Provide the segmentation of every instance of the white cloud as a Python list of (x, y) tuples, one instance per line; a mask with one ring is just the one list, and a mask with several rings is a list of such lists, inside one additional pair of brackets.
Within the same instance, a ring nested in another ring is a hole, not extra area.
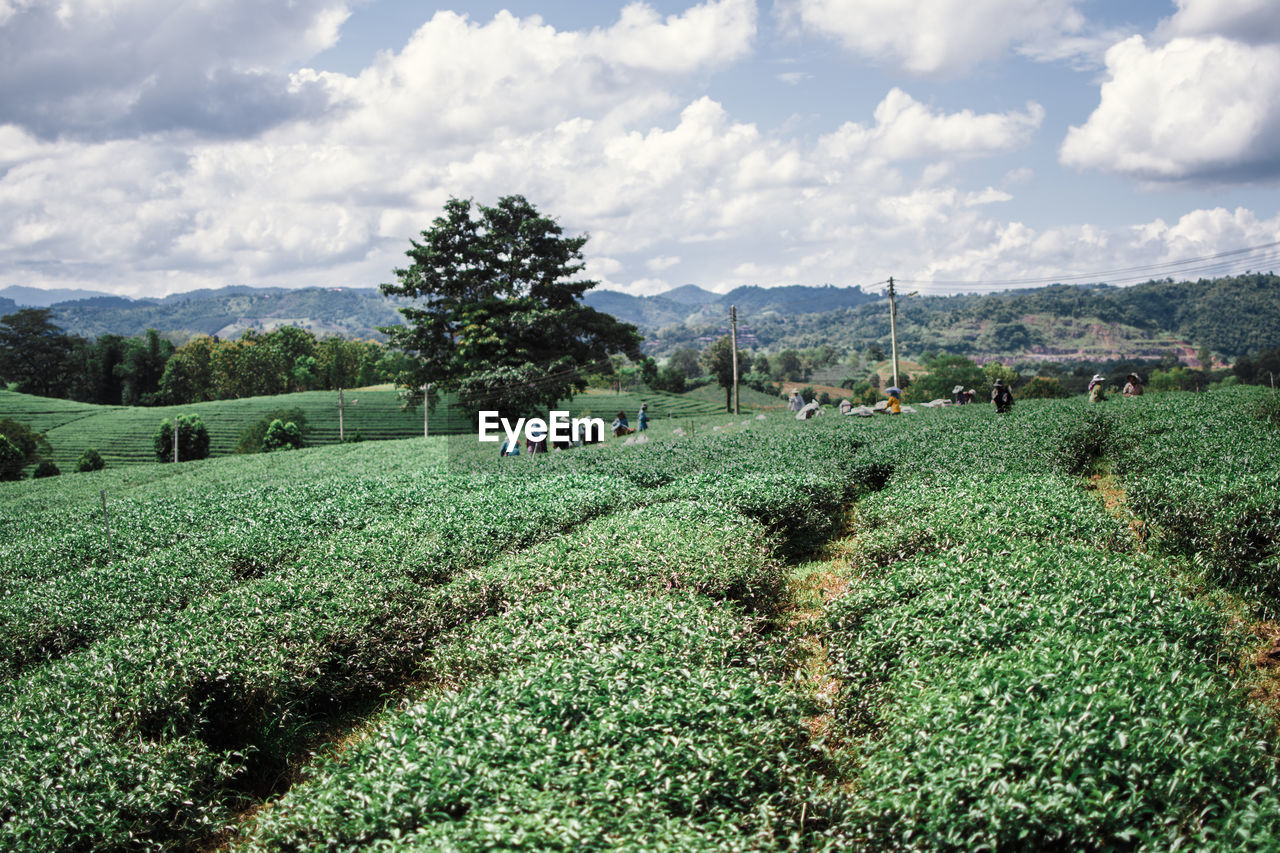
[(750, 0), (711, 0), (665, 20), (645, 4), (630, 3), (613, 26), (588, 32), (559, 31), (536, 16), (520, 19), (504, 11), (482, 25), (454, 12), (440, 11), (416, 31), (401, 52), (380, 54), (374, 64), (357, 76), (304, 71), (295, 76), (301, 83), (322, 83), (335, 101), (349, 105), (349, 113), (342, 118), (341, 131), (352, 144), (379, 145), (392, 138), (434, 145), (461, 146), (502, 135), (526, 133), (568, 120), (612, 114), (620, 122), (654, 115), (675, 105), (668, 87), (684, 75), (723, 66), (747, 54), (755, 34), (755, 4)]
[(1177, 0), (1178, 11), (1162, 29), (1169, 36), (1187, 36), (1220, 35), (1251, 44), (1280, 43), (1280, 11), (1273, 0)]
[(893, 88), (874, 110), (817, 139), (788, 127), (774, 128), (747, 122), (704, 93), (707, 75), (751, 49), (756, 5), (744, 0), (720, 0), (665, 18), (634, 4), (610, 27), (576, 33), (503, 13), (484, 23), (441, 12), (411, 35), (401, 51), (382, 54), (359, 75), (297, 71), (297, 86), (323, 90), (325, 103), (342, 105), (260, 130), (251, 139), (167, 132), (101, 141), (46, 136), (0, 121), (0, 284), (84, 285), (142, 295), (237, 283), (292, 285), (372, 285), (389, 278), (413, 235), (427, 226), (451, 194), (490, 203), (503, 194), (522, 193), (572, 233), (590, 232), (587, 274), (614, 287), (645, 294), (668, 289), (668, 275), (721, 291), (741, 284), (856, 283), (935, 270), (969, 274), (1109, 267), (1131, 257), (1159, 257), (1156, 244), (1237, 247), (1242, 234), (1266, 227), (1211, 211), (1159, 231), (1145, 250), (1125, 229), (1036, 229), (1000, 218), (1001, 203), (1012, 200), (1020, 170), (988, 187), (1007, 164), (975, 178), (969, 160), (1015, 150), (1033, 140), (1045, 117), (1039, 104), (999, 113), (947, 112)]
[(1060, 149), (1060, 161), (1071, 166), (1101, 170), (1149, 181), (1207, 180), (1212, 181), (1255, 180), (1280, 174), (1280, 47), (1250, 45), (1220, 37), (1174, 39), (1163, 45), (1151, 47), (1138, 35), (1113, 46), (1107, 53), (1108, 80), (1102, 85), (1100, 104), (1084, 124), (1070, 129)]
[[(1105, 229), (1089, 225), (1060, 226), (1037, 230), (1018, 222), (997, 225), (949, 254), (942, 253), (901, 276), (906, 280), (944, 283), (944, 290), (958, 287), (947, 282), (981, 281), (994, 282), (1040, 278), (1045, 280), (1081, 283), (1101, 281), (1127, 285), (1152, 277), (1163, 277), (1161, 264), (1171, 275), (1232, 272), (1235, 268), (1208, 264), (1188, 267), (1180, 262), (1252, 245), (1259, 245), (1280, 240), (1280, 215), (1264, 221), (1248, 210), (1215, 208), (1190, 211), (1171, 225), (1160, 219), (1134, 226)], [(1146, 267), (1147, 271), (1101, 274), (1105, 270), (1125, 269)]]
[(1078, 33), (1085, 25), (1072, 0), (787, 0), (782, 8), (807, 31), (830, 36), (854, 53), (919, 74), (952, 73), (966, 70), (977, 64), (999, 58), (1012, 46), (1046, 42), (1065, 34)]
[(652, 258), (645, 262), (646, 268), (655, 273), (659, 273), (679, 264), (681, 259), (677, 256), (661, 256)]
[(1032, 102), (1022, 114), (1017, 112), (976, 114), (969, 110), (946, 114), (935, 112), (897, 87), (888, 93), (874, 111), (875, 125), (869, 128), (857, 123), (847, 123), (821, 141), (826, 153), (834, 159), (867, 156), (888, 160), (944, 156), (975, 156), (1013, 149), (1027, 143), (1044, 118), (1044, 108)]
[(779, 73), (775, 75), (778, 80), (789, 85), (797, 85), (806, 80), (812, 79), (814, 75), (808, 72), (797, 71)]
[(0, 6), (0, 123), (16, 123), (46, 138), (64, 134), (86, 137), (121, 136), (160, 130), (189, 129), (218, 136), (247, 136), (289, 119), (318, 113), (329, 105), (315, 86), (290, 86), (285, 68), (333, 44), (348, 13), (346, 0), (299, 0), (285, 4), (265, 4), (251, 0), (210, 0), (200, 3), (174, 3), (169, 0), (64, 0), (58, 3), (21, 1)]

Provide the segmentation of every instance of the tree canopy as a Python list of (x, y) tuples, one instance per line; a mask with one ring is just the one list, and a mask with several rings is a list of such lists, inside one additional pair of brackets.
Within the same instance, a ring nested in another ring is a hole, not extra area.
[(580, 277), (586, 235), (567, 237), (555, 220), (542, 215), (521, 195), (502, 197), (495, 206), (476, 205), (470, 200), (450, 198), (443, 211), (406, 253), (413, 264), (394, 271), (398, 282), (380, 286), (384, 293), (418, 300), (400, 310), (407, 324), (383, 328), (393, 344), (412, 356), (412, 366), (399, 377), (416, 402), (423, 399), (422, 385), (431, 385), (425, 400), (433, 408), (442, 391), (458, 391), (468, 409), (493, 408), (516, 415), (547, 406), (586, 387), (586, 374), (608, 369), (608, 356), (619, 351), (638, 361), (641, 337), (635, 327), (581, 304), (582, 294), (599, 283)]

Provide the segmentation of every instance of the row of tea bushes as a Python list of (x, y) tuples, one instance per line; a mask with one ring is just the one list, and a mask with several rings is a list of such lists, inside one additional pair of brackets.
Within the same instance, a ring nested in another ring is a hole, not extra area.
[[(433, 504), (401, 477), (385, 492), (418, 509), (398, 521), (344, 525), (283, 564), (177, 609), (155, 613), (49, 663), (31, 667), (0, 688), (0, 738), (12, 747), (0, 756), (0, 845), (20, 849), (171, 846), (212, 831), (233, 808), (267, 794), (288, 764), (325, 725), (408, 678), (442, 636), (552, 589), (579, 586), (596, 571), (607, 571), (610, 588), (689, 589), (735, 601), (750, 609), (767, 609), (777, 598), (781, 575), (762, 569), (780, 539), (768, 532), (803, 514), (812, 498), (804, 489), (722, 489), (713, 502), (683, 503), (680, 483), (689, 468), (662, 478), (664, 489), (631, 487), (617, 477), (551, 468), (458, 476), (451, 499)], [(767, 448), (759, 447), (752, 457), (760, 470), (775, 467)], [(733, 511), (736, 500), (762, 521), (751, 522)], [(643, 452), (627, 457), (645, 465)]]
[(875, 849), (1270, 849), (1280, 842), (1280, 777), (1266, 722), (1238, 693), (1227, 671), (1238, 652), (1224, 616), (1180, 592), (1160, 558), (1132, 552), (1130, 532), (1072, 475), (1073, 442), (1088, 443), (1087, 414), (1080, 406), (1057, 403), (1011, 418), (958, 420), (928, 429), (914, 443), (889, 435), (900, 462), (893, 481), (859, 506), (855, 568), (862, 573), (829, 610), (828, 647), (843, 685), (837, 710), (856, 765), (854, 814), (847, 825), (855, 845)]
[(1162, 546), (1194, 559), (1214, 581), (1260, 602), (1263, 617), (1274, 619), (1280, 612), (1280, 428), (1266, 418), (1265, 405), (1274, 393), (1264, 389), (1239, 389), (1209, 394), (1172, 394), (1146, 397), (1126, 409), (1116, 427), (1114, 469), (1127, 492), (1129, 505), (1138, 516), (1153, 524)]
[(246, 846), (250, 849), (362, 850), (383, 846), (409, 850), (582, 849), (767, 851), (797, 848), (803, 830), (811, 839), (831, 830), (838, 800), (820, 792), (826, 785), (820, 756), (811, 750), (795, 694), (759, 675), (759, 659), (770, 654), (737, 611), (679, 591), (654, 597), (596, 587), (551, 592), (458, 639), (469, 652), (459, 657), (469, 668), (494, 648), (517, 666), (500, 665), (492, 677), (456, 693), (436, 692), (385, 719), (367, 739), (323, 761), (310, 780), (258, 814)]

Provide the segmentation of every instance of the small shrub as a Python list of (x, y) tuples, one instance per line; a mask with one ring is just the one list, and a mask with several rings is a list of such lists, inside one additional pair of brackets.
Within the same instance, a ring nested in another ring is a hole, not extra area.
[(344, 439), (343, 438), (344, 443), (358, 443), (364, 440), (360, 432), (358, 430), (346, 435)]
[(106, 464), (99, 452), (95, 449), (87, 449), (82, 454), (77, 462), (76, 471), (80, 473), (101, 470), (105, 468)]
[(298, 407), (276, 410), (269, 413), (252, 425), (246, 428), (241, 434), (234, 452), (238, 454), (253, 453), (264, 452), (263, 441), (269, 427), (273, 421), (279, 420), (285, 423), (291, 422), (296, 424), (304, 439), (307, 429), (307, 418), (305, 412)]
[(60, 470), (56, 464), (49, 460), (43, 460), (37, 466), (32, 477), (37, 479), (61, 475)]
[(263, 438), (262, 445), (264, 452), (273, 452), (279, 450), (287, 450), (298, 449), (302, 447), (302, 437), (301, 432), (297, 424), (291, 421), (287, 423), (275, 418), (269, 425)]

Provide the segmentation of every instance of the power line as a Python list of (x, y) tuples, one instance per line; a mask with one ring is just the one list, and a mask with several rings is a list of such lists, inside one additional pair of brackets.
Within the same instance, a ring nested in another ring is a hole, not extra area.
[(1052, 276), (1031, 278), (958, 280), (954, 279), (931, 279), (925, 280), (897, 279), (898, 284), (910, 284), (921, 289), (961, 286), (981, 287), (996, 290), (1059, 283), (1102, 282), (1114, 284), (1139, 282), (1167, 276), (1175, 272), (1181, 274), (1222, 272), (1238, 268), (1241, 263), (1264, 265), (1280, 261), (1280, 240), (1192, 258), (1082, 273), (1064, 273)]

